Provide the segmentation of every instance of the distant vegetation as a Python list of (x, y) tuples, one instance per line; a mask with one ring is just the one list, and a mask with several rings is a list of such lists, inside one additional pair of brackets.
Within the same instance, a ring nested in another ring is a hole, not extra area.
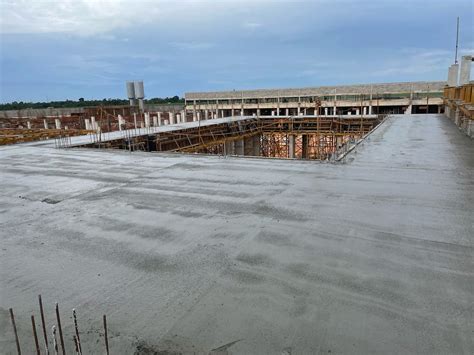
[[(10, 103), (0, 104), (0, 110), (18, 110), (31, 108), (35, 109), (50, 108), (50, 107), (57, 108), (63, 108), (82, 107), (104, 105), (125, 105), (129, 103), (129, 101), (124, 99), (113, 99), (93, 100), (86, 100), (81, 98), (77, 101), (73, 100), (42, 102), (17, 102), (15, 101)], [(152, 104), (184, 104), (184, 98), (180, 98), (178, 95), (173, 97), (159, 98), (153, 98), (145, 100), (145, 103)]]

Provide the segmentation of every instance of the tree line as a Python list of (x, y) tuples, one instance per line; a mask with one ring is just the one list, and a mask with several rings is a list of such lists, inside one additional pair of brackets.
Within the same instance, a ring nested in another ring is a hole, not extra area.
[[(15, 101), (10, 103), (6, 103), (0, 104), (0, 110), (17, 110), (33, 108), (34, 109), (57, 108), (64, 108), (81, 107), (106, 105), (128, 105), (129, 101), (125, 99), (107, 99), (105, 98), (101, 100), (86, 100), (83, 98), (79, 98), (79, 100), (49, 101), (51, 102), (25, 102), (21, 101), (19, 102)], [(175, 96), (171, 97), (145, 99), (145, 103), (152, 104), (180, 104), (184, 103), (184, 98), (180, 98), (179, 96)]]

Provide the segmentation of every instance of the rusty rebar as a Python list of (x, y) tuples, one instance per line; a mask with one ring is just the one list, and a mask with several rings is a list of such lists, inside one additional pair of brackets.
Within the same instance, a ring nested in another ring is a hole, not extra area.
[(31, 315), (31, 319), (33, 334), (35, 342), (36, 351), (37, 355), (40, 355), (40, 348), (37, 334), (35, 322), (34, 315)]
[(106, 315), (103, 315), (104, 334), (105, 339), (106, 353), (108, 355), (109, 355), (109, 348), (108, 339), (107, 326)]
[(77, 343), (78, 353), (81, 355), (82, 355), (82, 350), (79, 333), (78, 326), (77, 318), (75, 309), (72, 310), (73, 314), (73, 318), (75, 330), (75, 336)]
[(45, 345), (45, 350), (47, 355), (49, 355), (49, 350), (47, 334), (43, 307), (42, 303), (42, 299), (41, 295), (38, 296), (39, 302), (40, 312), (42, 324), (43, 333)]
[(21, 352), (19, 340), (17, 330), (14, 316), (12, 307), (9, 310), (12, 324), (15, 337), (16, 344), (18, 355), (21, 355)]
[(56, 315), (58, 327), (60, 340), (62, 352), (63, 355), (66, 355), (65, 347), (64, 345), (64, 341), (61, 324), (60, 318), (59, 307), (57, 302), (56, 304)]

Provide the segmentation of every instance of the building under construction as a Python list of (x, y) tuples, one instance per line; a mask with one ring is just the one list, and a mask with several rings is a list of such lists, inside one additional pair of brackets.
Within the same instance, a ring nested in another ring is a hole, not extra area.
[(425, 354), (474, 354), (472, 311), (474, 300), (473, 244), (474, 224), (474, 85), (465, 79), (467, 58), (461, 66), (461, 82), (451, 68), (448, 86), (443, 82), (387, 84), (283, 90), (265, 90), (186, 94), (186, 104), (177, 110), (153, 111), (133, 99), (132, 106), (88, 108), (76, 116), (12, 118), (2, 132), (5, 145), (0, 147), (0, 237), (3, 243), (0, 252), (0, 347), (4, 353), (56, 353), (165, 354), (352, 354), (408, 353)]

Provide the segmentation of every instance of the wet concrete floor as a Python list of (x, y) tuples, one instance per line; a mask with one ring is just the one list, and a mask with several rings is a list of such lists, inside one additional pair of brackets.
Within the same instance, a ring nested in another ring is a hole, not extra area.
[(44, 142), (0, 147), (0, 349), (5, 353), (16, 353), (7, 308), (15, 309), (23, 353), (32, 353), (33, 343), (29, 318), (33, 312), (38, 320), (37, 294), (43, 294), (48, 325), (54, 325), (54, 302), (60, 303), (67, 346), (71, 354), (73, 329), (69, 310), (77, 308), (83, 346), (88, 353), (103, 353), (103, 338), (99, 336), (102, 314), (108, 314), (111, 354), (154, 353), (203, 353), (268, 354), (473, 354), (474, 346), (474, 143), (442, 115), (392, 116), (341, 164), (195, 156), (77, 149), (57, 150)]

